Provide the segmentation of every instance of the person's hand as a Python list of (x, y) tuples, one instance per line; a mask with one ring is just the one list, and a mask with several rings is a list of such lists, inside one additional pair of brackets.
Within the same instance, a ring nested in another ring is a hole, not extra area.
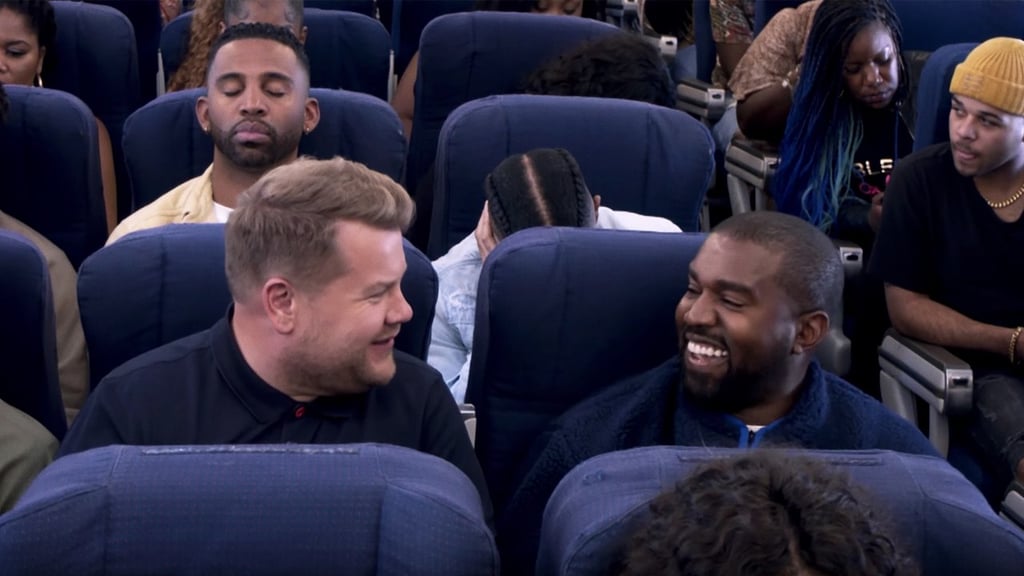
[(474, 233), (480, 256), (483, 262), (486, 258), (495, 247), (497, 243), (490, 221), (488, 205), (486, 201), (483, 210)]
[(871, 198), (871, 206), (868, 215), (868, 223), (872, 230), (877, 234), (880, 226), (882, 215), (882, 208), (884, 196), (884, 193), (879, 193)]

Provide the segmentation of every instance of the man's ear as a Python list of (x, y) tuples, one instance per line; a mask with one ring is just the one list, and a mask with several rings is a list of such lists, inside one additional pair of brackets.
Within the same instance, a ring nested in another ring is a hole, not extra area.
[(267, 280), (262, 287), (260, 295), (263, 307), (268, 319), (275, 330), (280, 334), (292, 334), (296, 327), (296, 309), (297, 305), (295, 289), (287, 280), (279, 277), (274, 277)]
[(829, 331), (830, 325), (830, 319), (827, 313), (819, 310), (803, 314), (798, 318), (795, 337), (792, 352), (794, 354), (801, 354), (805, 352), (812, 351), (822, 341)]
[(303, 26), (299, 34), (298, 39), (300, 43), (300, 44), (305, 45), (306, 39), (307, 39), (308, 29), (306, 26)]
[(195, 112), (197, 120), (203, 132), (208, 134), (210, 130), (209, 108), (208, 99), (206, 96), (200, 96), (196, 101), (195, 108)]
[(313, 131), (319, 123), (320, 115), (319, 101), (315, 98), (308, 98), (305, 105), (303, 130), (305, 134), (307, 134)]
[(219, 22), (218, 27), (218, 36), (223, 33), (226, 29), (227, 28), (226, 24), (223, 20)]

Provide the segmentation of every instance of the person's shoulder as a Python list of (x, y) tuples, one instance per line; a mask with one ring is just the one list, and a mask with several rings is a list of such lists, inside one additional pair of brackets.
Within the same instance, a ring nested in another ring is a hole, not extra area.
[(471, 233), (454, 246), (444, 255), (431, 263), (440, 277), (443, 274), (450, 274), (457, 269), (479, 269), (482, 264), (474, 234)]
[[(212, 165), (204, 173), (185, 182), (165, 193), (155, 200), (131, 214), (117, 225), (107, 240), (108, 245), (131, 233), (177, 222), (180, 217), (187, 216), (190, 211), (194, 211), (200, 204), (206, 205), (197, 196), (207, 187), (210, 181)], [(211, 191), (209, 199), (209, 206), (212, 211), (213, 200)]]
[(838, 376), (822, 371), (830, 398), (830, 423), (840, 428), (847, 428), (858, 431), (860, 444), (859, 449), (886, 449), (915, 454), (936, 455), (935, 451), (927, 439), (914, 425), (897, 415), (875, 398), (868, 395)]
[(678, 233), (682, 231), (677, 225), (665, 218), (645, 215), (624, 211), (616, 211), (602, 205), (598, 210), (597, 228), (602, 229)]
[(211, 330), (196, 333), (147, 351), (120, 365), (103, 378), (97, 389), (141, 385), (151, 388), (158, 388), (162, 383), (179, 389), (195, 381), (194, 377), (186, 377), (185, 372), (193, 373), (198, 366), (206, 364), (213, 365), (213, 355), (211, 347)]
[(929, 172), (934, 168), (940, 167), (945, 168), (953, 168), (953, 164), (951, 152), (951, 147), (949, 142), (943, 142), (934, 144), (913, 152), (897, 162), (897, 169), (902, 168), (907, 169), (920, 170)]

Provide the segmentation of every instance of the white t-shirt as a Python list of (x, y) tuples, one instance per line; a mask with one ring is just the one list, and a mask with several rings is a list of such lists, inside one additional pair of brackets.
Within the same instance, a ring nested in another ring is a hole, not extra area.
[(230, 215), (234, 209), (220, 204), (214, 201), (214, 209), (216, 221), (220, 223), (226, 223)]

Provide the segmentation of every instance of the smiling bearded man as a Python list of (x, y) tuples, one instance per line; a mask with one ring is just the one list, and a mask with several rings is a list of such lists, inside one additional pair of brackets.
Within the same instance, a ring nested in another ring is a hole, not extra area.
[(563, 476), (582, 461), (599, 454), (643, 446), (672, 445), (720, 447), (799, 446), (810, 449), (847, 450), (885, 449), (908, 453), (937, 455), (927, 439), (913, 426), (838, 377), (823, 370), (813, 356), (816, 348), (828, 334), (831, 320), (841, 305), (844, 274), (837, 250), (826, 235), (799, 218), (773, 212), (751, 212), (731, 217), (714, 229), (690, 265), (687, 289), (675, 312), (680, 354), (650, 371), (604, 389), (561, 416), (529, 452), (537, 456), (524, 464), (523, 476), (508, 506), (497, 517), (498, 538), (506, 554), (532, 559), (536, 553), (544, 504)]

